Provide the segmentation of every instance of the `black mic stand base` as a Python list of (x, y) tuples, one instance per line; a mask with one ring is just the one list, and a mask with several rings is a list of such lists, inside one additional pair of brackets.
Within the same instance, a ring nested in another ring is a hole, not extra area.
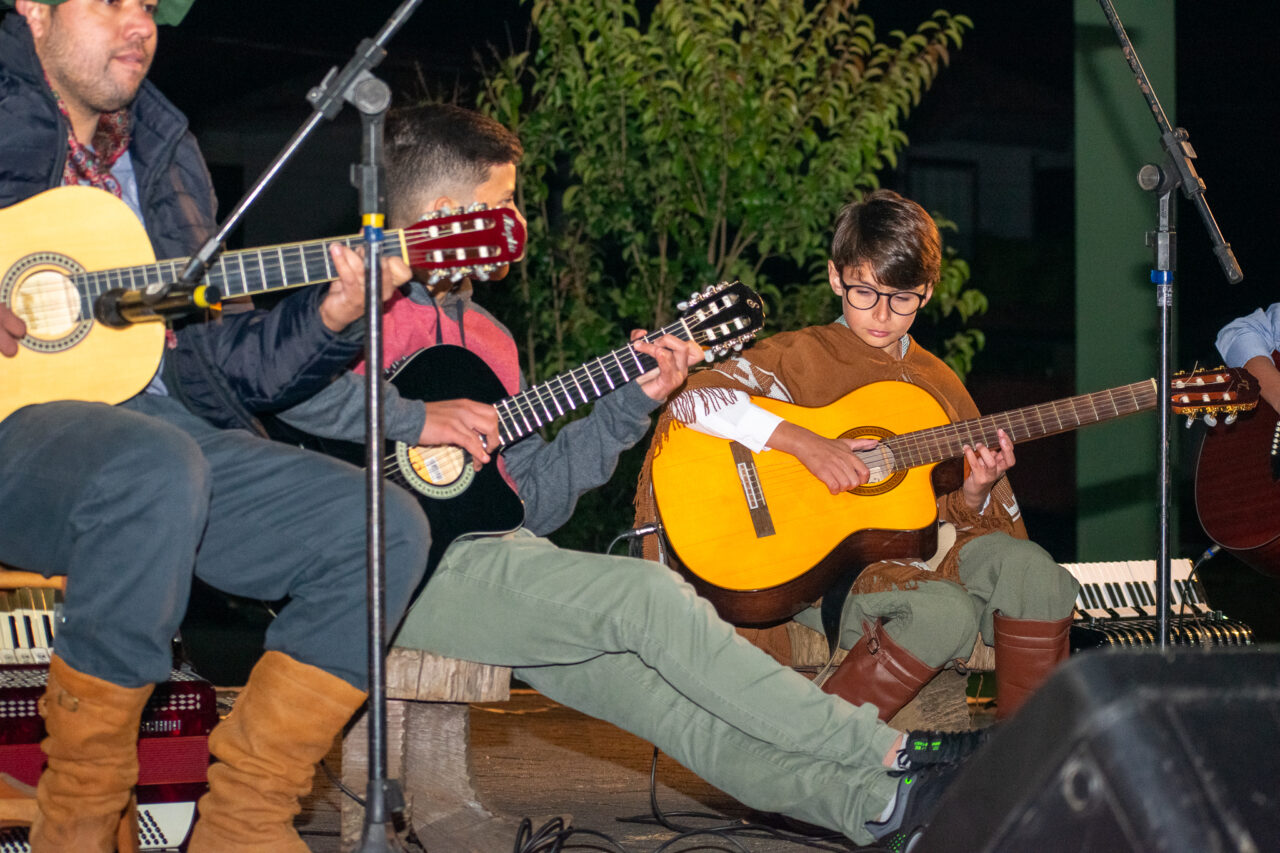
[(385, 851), (399, 853), (407, 853), (407, 848), (403, 845), (390, 827), (384, 824), (380, 825), (367, 824), (357, 849), (369, 853), (381, 853)]

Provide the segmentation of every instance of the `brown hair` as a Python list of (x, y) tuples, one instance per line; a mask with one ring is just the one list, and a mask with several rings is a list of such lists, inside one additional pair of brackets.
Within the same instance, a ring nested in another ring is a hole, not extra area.
[(934, 221), (920, 205), (890, 190), (880, 189), (869, 194), (860, 201), (846, 205), (836, 219), (830, 257), (842, 273), (846, 268), (868, 266), (881, 286), (902, 290), (936, 284), (940, 277), (941, 255), (941, 239)]
[(427, 198), (474, 187), (486, 181), (490, 167), (511, 163), (518, 164), (523, 155), (523, 147), (515, 135), (496, 120), (477, 112), (450, 104), (431, 104), (396, 110), (389, 115), (384, 141), (388, 214), (391, 222), (401, 226), (413, 223), (424, 212), (411, 207)]

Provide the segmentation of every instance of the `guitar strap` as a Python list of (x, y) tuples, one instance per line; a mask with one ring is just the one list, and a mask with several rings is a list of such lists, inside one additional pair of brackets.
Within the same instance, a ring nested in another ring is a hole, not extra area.
[(823, 630), (827, 640), (829, 653), (835, 654), (841, 633), (844, 605), (849, 595), (853, 583), (861, 572), (860, 569), (841, 576), (823, 595), (820, 608)]

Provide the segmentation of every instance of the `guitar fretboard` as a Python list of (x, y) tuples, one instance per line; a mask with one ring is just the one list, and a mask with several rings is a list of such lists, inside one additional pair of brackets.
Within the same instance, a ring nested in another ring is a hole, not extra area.
[[(630, 382), (658, 366), (654, 359), (628, 345), (495, 404), (499, 419), (499, 436), (504, 447), (527, 436), (543, 425)], [(684, 341), (692, 341), (723, 354), (736, 342), (739, 348), (744, 337), (750, 337), (763, 319), (758, 296), (738, 283), (720, 285), (694, 297), (694, 306), (681, 305), (687, 312), (670, 324), (645, 336), (642, 340), (651, 344), (668, 333)]]
[[(537, 429), (582, 405), (598, 399), (656, 367), (657, 363), (653, 358), (636, 350), (633, 345), (628, 345), (541, 383), (496, 404), (499, 420), (499, 434), (504, 447), (527, 436)], [(696, 339), (682, 319), (648, 335), (643, 340), (652, 343), (668, 333), (686, 341)]]
[(975, 446), (979, 443), (998, 448), (997, 429), (1003, 429), (1014, 443), (1066, 432), (1084, 426), (1154, 408), (1158, 401), (1156, 381), (1147, 380), (1120, 387), (891, 437), (882, 442), (892, 454), (892, 469), (902, 470), (963, 456), (964, 445)]
[[(207, 270), (203, 283), (217, 288), (224, 299), (308, 285), (335, 279), (337, 275), (327, 248), (331, 243), (341, 243), (352, 249), (364, 241), (360, 235), (351, 235), (339, 238), (281, 245), (266, 248), (225, 252)], [(176, 282), (186, 267), (190, 259), (173, 259), (150, 264), (76, 274), (74, 281), (80, 293), (83, 316), (93, 316), (93, 304), (101, 294), (114, 289), (143, 290), (150, 286)], [(386, 244), (393, 247), (400, 239), (400, 231), (387, 231)]]

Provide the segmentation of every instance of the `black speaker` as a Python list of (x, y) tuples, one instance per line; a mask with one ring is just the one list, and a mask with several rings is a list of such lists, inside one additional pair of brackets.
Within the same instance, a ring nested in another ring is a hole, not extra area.
[(1215, 853), (1219, 851), (1280, 851), (1280, 646), (1256, 646), (1233, 649), (1146, 651), (1093, 651), (1074, 656), (1008, 721), (996, 725), (987, 744), (968, 760), (940, 800), (936, 814), (913, 853), (1087, 853), (1098, 851)]

